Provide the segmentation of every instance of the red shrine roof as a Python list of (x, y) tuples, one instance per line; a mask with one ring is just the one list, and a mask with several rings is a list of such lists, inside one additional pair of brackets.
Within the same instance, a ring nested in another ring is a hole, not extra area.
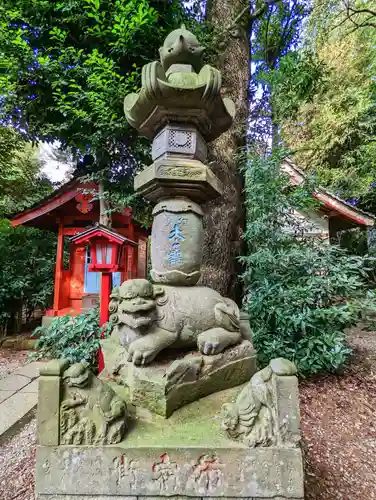
[(126, 243), (131, 246), (136, 247), (137, 243), (133, 241), (113, 230), (101, 224), (98, 223), (93, 226), (88, 228), (82, 232), (77, 234), (70, 239), (71, 242), (77, 244), (87, 243), (91, 241), (96, 238), (104, 238), (111, 242), (119, 243), (120, 245)]
[[(355, 207), (321, 187), (318, 187), (312, 194), (317, 200), (321, 202), (323, 210), (330, 213), (331, 216), (337, 216), (350, 221), (358, 225), (367, 226), (371, 227), (375, 225), (376, 218), (371, 214), (369, 214)], [(305, 181), (305, 175), (290, 159), (284, 159), (282, 163), (281, 168), (290, 178), (292, 185), (302, 185)]]
[[(68, 224), (87, 227), (88, 223), (97, 222), (99, 219), (99, 200), (93, 200), (94, 192), (97, 192), (98, 188), (97, 184), (93, 182), (84, 183), (76, 178), (62, 185), (62, 186), (40, 201), (29, 208), (10, 217), (13, 227), (21, 225), (56, 231), (60, 221), (71, 219)], [(124, 222), (131, 221), (132, 210), (126, 206), (122, 212), (113, 214), (113, 224), (114, 228), (124, 226)], [(136, 221), (133, 220), (134, 225), (138, 225)]]

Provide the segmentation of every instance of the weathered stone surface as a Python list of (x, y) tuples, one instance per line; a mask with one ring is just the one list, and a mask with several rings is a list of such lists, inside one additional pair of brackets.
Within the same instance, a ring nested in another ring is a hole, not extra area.
[[(88, 495), (37, 495), (35, 500), (158, 500), (169, 500), (172, 498), (175, 500), (202, 500), (202, 497), (172, 496), (174, 497), (161, 496), (145, 497), (147, 496), (131, 497), (130, 496)], [(235, 500), (239, 499), (239, 497), (209, 497), (213, 500)], [(241, 497), (245, 500), (263, 500), (266, 498), (256, 497)], [(272, 500), (286, 500), (286, 497), (274, 496)], [(302, 498), (295, 498), (294, 500), (305, 500)]]
[(200, 446), (196, 447), (171, 447), (163, 446), (163, 439), (157, 449), (150, 446), (133, 448), (108, 446), (100, 448), (96, 447), (38, 447), (36, 484), (37, 492), (47, 494), (59, 494), (92, 495), (94, 491), (97, 495), (160, 496), (185, 495), (197, 497), (244, 497), (271, 498), (278, 496), (289, 498), (304, 498), (302, 460), (300, 449), (290, 449), (266, 448), (248, 449), (231, 447), (221, 448)]
[(50, 494), (45, 495), (43, 494), (36, 495), (36, 500), (137, 500), (137, 496), (126, 496), (120, 495), (122, 496), (98, 495), (95, 494), (91, 495), (66, 495), (54, 494), (50, 495)]
[(39, 378), (40, 370), (44, 365), (44, 362), (40, 362), (36, 361), (35, 362), (29, 363), (17, 369), (14, 373), (15, 374), (24, 376), (29, 378), (30, 379), (36, 379), (38, 376)]
[(59, 415), (60, 403), (61, 381), (60, 377), (57, 375), (41, 375), (39, 379), (38, 407), (37, 420), (37, 427), (38, 443), (42, 445), (50, 446), (59, 445)]
[(133, 405), (146, 408), (164, 417), (168, 417), (178, 408), (203, 397), (218, 391), (237, 386), (250, 379), (256, 370), (256, 359), (255, 352), (251, 344), (247, 341), (226, 350), (220, 354), (212, 356), (207, 356), (196, 353), (188, 354), (175, 361), (172, 354), (170, 360), (155, 361), (151, 367), (138, 367), (126, 361), (126, 350), (120, 347), (110, 339), (101, 342), (104, 356), (107, 374), (111, 374), (113, 378), (118, 384), (129, 388), (129, 400)]
[(17, 391), (5, 391), (1, 390), (0, 393), (0, 403), (1, 403), (12, 396)]
[(264, 446), (295, 447), (299, 445), (300, 440), (298, 388), (295, 365), (287, 359), (277, 358), (271, 361), (268, 366), (256, 373), (239, 395), (235, 403), (223, 405), (222, 412), (223, 417), (222, 426), (229, 438), (240, 442), (250, 447)]
[(252, 332), (249, 320), (249, 314), (244, 311), (240, 311), (240, 327), (242, 335), (243, 338), (252, 342)]
[[(132, 496), (126, 496), (93, 495), (50, 495), (48, 494), (46, 495), (41, 494), (37, 496), (36, 500), (100, 500), (157, 500), (170, 500), (171, 497), (162, 496), (152, 497), (138, 496), (140, 497)], [(201, 500), (201, 497), (174, 496), (173, 499), (176, 500)], [(252, 498), (247, 500), (253, 500)]]
[(73, 444), (77, 445), (90, 444), (116, 444), (123, 438), (127, 425), (127, 411), (125, 402), (117, 396), (110, 386), (93, 375), (86, 363), (76, 363), (68, 368), (63, 374), (63, 386), (62, 401), (60, 405), (60, 433), (59, 442), (63, 444)]
[(27, 385), (23, 387), (20, 391), (20, 393), (33, 393), (37, 394), (38, 393), (38, 389), (39, 383), (38, 379), (34, 379)]
[(18, 392), (7, 399), (1, 404), (0, 417), (0, 436), (9, 429), (15, 424), (31, 410), (36, 406), (37, 402), (37, 395), (34, 393), (22, 393)]
[(38, 399), (37, 432), (38, 443), (41, 445), (52, 446), (59, 444), (59, 431), (61, 384), (61, 376), (66, 368), (70, 365), (67, 360), (52, 360), (40, 366), (40, 371)]
[(160, 159), (172, 159), (176, 157), (196, 159), (203, 162), (206, 160), (207, 154), (207, 148), (206, 143), (195, 127), (187, 125), (172, 124), (168, 124), (154, 138), (152, 146), (152, 157), (153, 161)]
[(181, 197), (186, 197), (198, 203), (204, 203), (218, 197), (223, 191), (223, 185), (207, 166), (197, 160), (181, 158), (158, 160), (138, 174), (135, 178), (134, 183), (135, 190), (139, 192), (145, 198), (153, 202), (158, 202), (164, 198)]
[(13, 374), (5, 378), (1, 379), (0, 380), (0, 391), (6, 390), (7, 391), (15, 391), (15, 392), (21, 389), (25, 386), (30, 383), (30, 379), (29, 378), (22, 375), (13, 375)]
[(168, 497), (172, 496), (205, 497), (239, 497), (255, 499), (267, 499), (283, 497), (287, 499), (303, 499), (303, 478), (301, 453), (299, 448), (249, 448), (229, 440), (225, 434), (220, 432), (219, 410), (226, 401), (235, 399), (241, 387), (219, 392), (188, 405), (178, 410), (167, 420), (147, 412), (138, 413), (124, 441), (115, 446), (65, 446), (51, 447), (38, 446), (37, 454), (36, 494), (41, 495), (85, 495), (102, 500), (108, 496), (116, 500), (116, 496), (125, 497)]
[(196, 284), (201, 276), (200, 269), (202, 261), (204, 232), (202, 221), (203, 213), (199, 205), (187, 199), (169, 199), (159, 203), (153, 210), (153, 218), (151, 253), (152, 268), (151, 275), (154, 282), (170, 285), (187, 286)]
[[(167, 500), (171, 499), (171, 497), (163, 496), (140, 496), (139, 495), (138, 500)], [(174, 500), (201, 500), (201, 497), (181, 496), (173, 496)]]
[[(41, 495), (36, 495), (36, 500), (171, 500), (172, 497), (175, 500), (202, 500), (202, 497), (182, 496), (175, 496), (171, 497), (163, 496), (139, 496), (139, 497), (103, 495)], [(239, 497), (209, 497), (213, 500), (235, 500), (239, 499)], [(241, 497), (245, 500), (263, 500), (266, 498), (256, 497)], [(274, 496), (272, 500), (286, 500), (286, 497)], [(291, 500), (305, 500), (302, 498), (297, 498)]]
[(139, 130), (142, 135), (151, 138), (165, 125), (174, 122), (195, 124), (206, 140), (213, 140), (230, 127), (235, 113), (234, 103), (229, 99), (221, 97), (221, 75), (219, 71), (208, 65), (203, 66), (202, 55), (204, 49), (193, 34), (183, 27), (169, 34), (160, 50), (161, 62), (152, 62), (143, 67), (142, 74), (142, 88), (138, 94), (130, 94), (125, 97), (124, 104), (124, 110), (126, 118), (129, 124)]
[(124, 361), (131, 361), (137, 365), (143, 365), (150, 364), (160, 352), (162, 354), (168, 348), (182, 348), (197, 347), (202, 354), (209, 355), (218, 354), (230, 346), (238, 344), (241, 340), (240, 319), (240, 313), (236, 304), (231, 300), (223, 297), (215, 291), (206, 287), (159, 286), (153, 285), (146, 280), (135, 279), (126, 281), (120, 286), (113, 290), (109, 307), (111, 313), (110, 320), (115, 326), (112, 333), (112, 338), (116, 339), (128, 350)]
[(69, 363), (67, 360), (61, 359), (54, 359), (43, 365), (40, 370), (40, 375), (51, 376), (59, 376), (69, 367)]
[(296, 376), (292, 375), (281, 375), (280, 373), (273, 376), (273, 391), (275, 396), (276, 420), (276, 426), (280, 431), (282, 435), (281, 444), (297, 445), (300, 441), (300, 419), (299, 402), (298, 381)]

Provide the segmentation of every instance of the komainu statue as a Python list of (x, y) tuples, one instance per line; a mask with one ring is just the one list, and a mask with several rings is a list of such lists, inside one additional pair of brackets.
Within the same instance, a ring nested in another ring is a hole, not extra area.
[(110, 321), (115, 325), (112, 334), (127, 349), (128, 355), (128, 360), (137, 365), (149, 364), (159, 353), (166, 348), (195, 347), (203, 354), (210, 355), (221, 353), (225, 348), (238, 343), (242, 340), (240, 329), (240, 313), (236, 304), (231, 300), (223, 297), (214, 290), (204, 287), (178, 287), (158, 285), (153, 285), (145, 279), (134, 279), (126, 281), (112, 292), (110, 306)]
[[(298, 431), (290, 433), (288, 429), (299, 425), (299, 417), (296, 413), (298, 409), (296, 390), (296, 366), (291, 362), (282, 358), (272, 359), (268, 366), (254, 374), (250, 381), (239, 394), (235, 403), (231, 404), (224, 404), (222, 408), (222, 427), (230, 439), (239, 441), (249, 447), (284, 446), (297, 446), (299, 437)], [(284, 390), (280, 392), (278, 381), (282, 378), (291, 379)], [(288, 404), (288, 410), (281, 420), (280, 416), (281, 409)], [(293, 421), (292, 427), (289, 421)]]
[(115, 444), (122, 440), (126, 427), (127, 410), (125, 402), (117, 396), (110, 386), (93, 375), (86, 363), (81, 362), (71, 365), (63, 374), (63, 380), (64, 384), (63, 397), (60, 407), (60, 440), (62, 444)]

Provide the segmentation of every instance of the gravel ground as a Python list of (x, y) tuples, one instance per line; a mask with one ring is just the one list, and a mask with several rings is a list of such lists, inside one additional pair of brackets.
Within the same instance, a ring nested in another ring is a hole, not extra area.
[[(300, 383), (300, 396), (301, 420), (305, 466), (306, 500), (376, 500), (376, 333), (359, 330), (352, 330), (350, 340), (355, 350), (353, 365), (343, 376), (327, 376)], [(33, 500), (35, 457), (35, 417), (29, 423), (5, 442), (0, 443), (0, 500)]]
[(36, 434), (36, 420), (34, 416), (24, 427), (7, 440), (0, 442), (0, 500), (34, 500), (34, 480), (35, 458)]
[(4, 348), (0, 348), (0, 379), (4, 378), (21, 366), (28, 362), (28, 356), (30, 351), (25, 350), (19, 351)]

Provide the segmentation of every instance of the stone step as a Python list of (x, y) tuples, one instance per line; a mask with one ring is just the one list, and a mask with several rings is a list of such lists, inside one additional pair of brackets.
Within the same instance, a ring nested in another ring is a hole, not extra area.
[(2, 402), (0, 405), (0, 437), (37, 405), (38, 393), (36, 392), (18, 392)]

